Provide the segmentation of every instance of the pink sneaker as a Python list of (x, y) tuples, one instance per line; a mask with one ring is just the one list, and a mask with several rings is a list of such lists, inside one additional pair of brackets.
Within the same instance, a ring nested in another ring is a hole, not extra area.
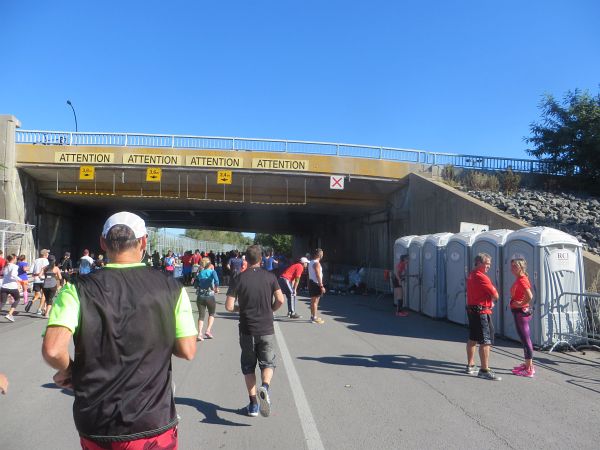
[(518, 366), (515, 366), (512, 370), (512, 372), (516, 374), (516, 373), (521, 371), (525, 369), (526, 367), (526, 365), (524, 363)]
[(207, 331), (205, 334), (205, 338), (208, 339), (213, 339), (214, 337), (215, 336), (211, 333), (213, 332)]
[(520, 376), (531, 378), (533, 378), (535, 373), (535, 371), (532, 367), (530, 370), (524, 369), (522, 371), (515, 373), (515, 375)]

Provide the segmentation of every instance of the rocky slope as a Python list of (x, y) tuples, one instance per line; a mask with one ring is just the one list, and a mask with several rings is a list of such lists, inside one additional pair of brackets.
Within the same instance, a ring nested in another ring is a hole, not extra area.
[(535, 226), (546, 226), (562, 230), (576, 237), (583, 245), (584, 249), (600, 256), (600, 201), (592, 197), (587, 197), (566, 193), (553, 193), (535, 190), (523, 189), (513, 195), (507, 195), (501, 192), (483, 191), (477, 191), (462, 189), (468, 194), (517, 218), (525, 221)]

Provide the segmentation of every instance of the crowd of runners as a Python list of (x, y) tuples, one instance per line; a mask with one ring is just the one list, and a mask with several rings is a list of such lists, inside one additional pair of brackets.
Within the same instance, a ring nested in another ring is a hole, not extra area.
[[(318, 313), (319, 299), (326, 292), (321, 261), (325, 254), (319, 248), (287, 265), (257, 245), (251, 245), (242, 253), (236, 250), (228, 254), (188, 250), (178, 257), (171, 250), (161, 257), (158, 252), (146, 257), (147, 235), (144, 221), (134, 213), (122, 212), (108, 217), (99, 242), (106, 255), (96, 258), (86, 249), (75, 265), (67, 252), (58, 264), (56, 258), (45, 248), (30, 266), (23, 255), (0, 255), (2, 307), (12, 297), (6, 320), (14, 322), (21, 296), (27, 312), (39, 301), (37, 313), (48, 319), (42, 349), (44, 360), (57, 371), (53, 379), (58, 386), (74, 390), (73, 413), (82, 448), (92, 450), (104, 448), (177, 448), (177, 418), (175, 408), (170, 359), (174, 356), (189, 360), (194, 359), (197, 343), (216, 337), (213, 332), (219, 286), (227, 285), (225, 310), (239, 314), (240, 365), (248, 395), (247, 414), (252, 417), (271, 414), (270, 387), (274, 373), (275, 347), (274, 314), (287, 301), (288, 319), (301, 319), (296, 309), (296, 297), (299, 287), (305, 285), (310, 299), (310, 323), (324, 324)], [(484, 253), (476, 255), (474, 269), (467, 279), (467, 308), (469, 323), (466, 372), (493, 381), (501, 380), (489, 367), (489, 357), (494, 335), (492, 315), (498, 292), (486, 274), (491, 264), (491, 257)], [(524, 363), (514, 368), (513, 374), (532, 378), (535, 373), (529, 329), (531, 292), (524, 259), (515, 258), (511, 262), (515, 281), (511, 290), (511, 307), (524, 348)], [(398, 316), (407, 317), (403, 303), (408, 261), (403, 257), (393, 272)], [(194, 288), (198, 313), (196, 323), (186, 285)], [(124, 359), (120, 351), (128, 342), (137, 342)], [(9, 382), (0, 373), (0, 391), (5, 392)], [(479, 345), (480, 369), (475, 368), (475, 353)], [(175, 266), (182, 265), (181, 276), (177, 281)], [(28, 297), (31, 276), (33, 297)], [(261, 375), (257, 386), (257, 365)], [(75, 351), (72, 357), (70, 349), (73, 342)]]

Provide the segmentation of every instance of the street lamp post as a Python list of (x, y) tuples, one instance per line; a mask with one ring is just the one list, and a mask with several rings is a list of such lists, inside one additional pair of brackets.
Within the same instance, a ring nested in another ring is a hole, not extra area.
[(78, 132), (78, 126), (76, 114), (75, 110), (70, 100), (67, 100), (67, 106), (68, 104), (71, 108), (73, 112), (75, 123), (75, 132)]

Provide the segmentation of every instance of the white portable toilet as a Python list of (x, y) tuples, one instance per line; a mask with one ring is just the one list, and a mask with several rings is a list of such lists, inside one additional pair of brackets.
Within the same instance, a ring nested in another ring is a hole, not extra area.
[(503, 249), (507, 238), (512, 232), (512, 230), (502, 229), (479, 233), (476, 237), (471, 249), (472, 256), (469, 265), (471, 271), (474, 267), (474, 259), (477, 254), (482, 253), (486, 253), (491, 256), (491, 266), (487, 274), (491, 281), (498, 291), (499, 295), (499, 299), (493, 311), (492, 317), (495, 333), (499, 335), (503, 335), (504, 310), (502, 305), (503, 279)]
[(422, 257), (421, 259), (422, 248), (427, 235), (422, 236), (417, 236), (412, 239), (409, 248), (408, 281), (408, 304), (409, 309), (419, 312), (421, 309), (421, 271)]
[(468, 231), (455, 234), (451, 236), (446, 245), (446, 283), (447, 305), (447, 317), (450, 321), (461, 324), (467, 324), (466, 303), (466, 280), (472, 264), (472, 254), (471, 249), (474, 241), (479, 232), (473, 231)]
[(581, 244), (576, 238), (559, 230), (547, 227), (532, 227), (515, 231), (508, 236), (504, 247), (503, 288), (502, 305), (505, 316), (504, 325), (504, 336), (519, 340), (510, 308), (510, 289), (514, 281), (514, 277), (511, 272), (511, 260), (515, 258), (524, 258), (527, 262), (527, 270), (532, 288), (532, 318), (530, 324), (532, 344), (542, 348), (554, 344), (554, 337), (559, 329), (559, 320), (563, 333), (575, 332), (580, 326), (583, 319), (576, 312), (573, 317), (569, 311), (578, 311), (578, 308), (570, 308), (567, 303), (575, 300), (560, 296), (564, 292), (583, 293), (585, 289), (583, 260)]
[(409, 247), (411, 242), (413, 238), (418, 237), (415, 235), (410, 235), (408, 236), (401, 237), (395, 240), (393, 253), (394, 255), (394, 269), (399, 262), (401, 257), (402, 256), (408, 254)]
[(447, 302), (446, 295), (446, 245), (453, 233), (438, 233), (429, 236), (424, 242), (422, 252), (422, 273), (421, 312), (430, 317), (438, 319), (446, 317)]
[[(396, 268), (400, 260), (403, 255), (408, 255), (409, 249), (410, 244), (413, 238), (418, 237), (414, 235), (409, 235), (396, 239), (393, 250), (393, 255), (394, 263), (392, 272), (391, 277), (394, 277), (395, 275)], [(408, 304), (408, 292), (403, 292), (403, 302), (405, 308)], [(394, 297), (394, 305), (398, 305), (396, 300)]]

